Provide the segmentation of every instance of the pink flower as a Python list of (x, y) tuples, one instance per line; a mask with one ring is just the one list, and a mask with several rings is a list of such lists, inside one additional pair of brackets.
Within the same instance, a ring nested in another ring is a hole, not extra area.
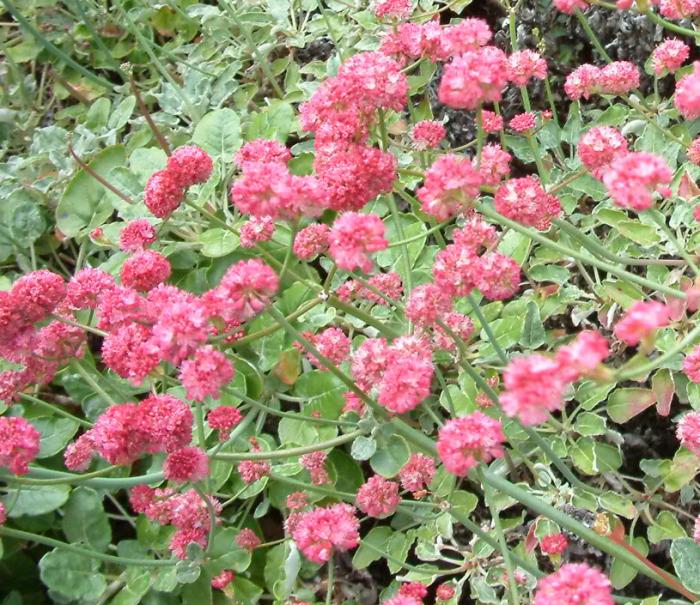
[(503, 129), (503, 117), (491, 111), (487, 110), (482, 110), (481, 119), (482, 117), (482, 126), (483, 130), (487, 133), (495, 133)]
[(35, 427), (22, 417), (0, 416), (0, 467), (5, 467), (16, 475), (23, 475), (29, 472), (28, 464), (36, 458), (40, 450), (40, 433)]
[(240, 245), (244, 248), (249, 248), (254, 247), (258, 242), (268, 241), (272, 238), (275, 228), (274, 221), (269, 217), (253, 217), (240, 227)]
[(400, 483), (403, 488), (414, 493), (420, 492), (428, 487), (434, 478), (436, 471), (435, 463), (433, 459), (421, 453), (413, 453), (407, 463), (403, 466), (399, 472)]
[(625, 61), (617, 61), (604, 66), (601, 71), (601, 85), (603, 94), (623, 95), (639, 87), (640, 83), (640, 76), (638, 67), (632, 63)]
[[(389, 272), (387, 273), (378, 273), (374, 275), (368, 280), (368, 284), (388, 298), (395, 300), (399, 300), (402, 296), (403, 292), (403, 287), (400, 275), (395, 272)], [(384, 298), (368, 288), (363, 288), (362, 296), (366, 301), (385, 306), (389, 304)]]
[(437, 600), (442, 601), (447, 601), (453, 598), (455, 591), (452, 585), (447, 583), (443, 583), (438, 586), (436, 590), (436, 596)]
[(452, 62), (445, 66), (438, 90), (438, 97), (441, 103), (453, 108), (473, 110), (483, 103), (496, 102), (501, 99), (501, 93), (508, 80), (508, 63), (505, 53), (496, 47), (488, 46), (476, 50), (468, 51), (454, 58)]
[(221, 395), (220, 389), (230, 382), (235, 374), (234, 367), (224, 354), (207, 345), (196, 350), (193, 358), (183, 362), (180, 367), (180, 379), (186, 391), (188, 399), (196, 401), (203, 401), (208, 395), (217, 400)]
[[(456, 24), (444, 27), (442, 32), (441, 39), (438, 40), (440, 50), (439, 54), (445, 58), (470, 51), (476, 51), (487, 44), (491, 39), (493, 35), (488, 23), (484, 19), (476, 18), (467, 18)], [(426, 32), (426, 38), (431, 38), (430, 34), (435, 32)]]
[(291, 158), (291, 154), (288, 148), (277, 140), (255, 139), (244, 144), (237, 153), (234, 159), (235, 163), (244, 171), (251, 165), (260, 163), (264, 164), (277, 163), (286, 165)]
[(578, 147), (578, 154), (584, 166), (597, 178), (601, 179), (609, 165), (616, 157), (624, 155), (628, 152), (628, 145), (626, 140), (620, 132), (612, 127), (603, 126), (592, 128), (581, 137)]
[(567, 548), (569, 543), (567, 537), (562, 533), (555, 533), (543, 537), (540, 541), (540, 547), (543, 554), (550, 555), (561, 555)]
[(696, 0), (659, 0), (658, 4), (659, 4), (660, 13), (665, 17), (669, 19), (683, 19), (700, 15), (700, 1)]
[(321, 564), (329, 560), (334, 550), (343, 551), (355, 548), (359, 542), (359, 521), (356, 516), (354, 507), (347, 504), (336, 504), (327, 508), (315, 508), (305, 513), (300, 513), (301, 517), (295, 524), (292, 536), (298, 547), (309, 560)]
[(147, 182), (144, 193), (144, 203), (152, 214), (159, 218), (165, 218), (169, 216), (177, 209), (184, 198), (184, 191), (173, 174), (166, 169), (153, 173)]
[(244, 483), (249, 485), (268, 475), (270, 471), (270, 465), (267, 461), (249, 460), (241, 461), (237, 468), (239, 474)]
[(166, 479), (179, 483), (200, 481), (207, 477), (209, 473), (209, 462), (206, 452), (196, 447), (187, 447), (182, 449), (171, 452), (167, 457), (163, 466), (163, 472)]
[(4, 525), (6, 522), (7, 518), (7, 514), (5, 506), (1, 501), (0, 503), (0, 526)]
[(700, 383), (700, 347), (695, 347), (692, 352), (685, 357), (683, 361), (683, 370), (684, 372), (692, 382)]
[(144, 292), (152, 289), (158, 285), (165, 282), (170, 276), (171, 272), (171, 267), (169, 261), (161, 253), (151, 250), (142, 250), (134, 254), (125, 261), (121, 269), (120, 274), (121, 280), (124, 286), (140, 291)]
[(180, 187), (185, 188), (207, 181), (211, 174), (213, 169), (213, 163), (211, 157), (202, 149), (193, 145), (181, 147), (174, 151), (168, 159), (167, 168), (175, 181)]
[(510, 298), (518, 291), (521, 277), (521, 269), (519, 264), (512, 258), (497, 252), (489, 252), (478, 258), (474, 268), (474, 284), (488, 300), (504, 300)]
[(329, 254), (340, 269), (351, 271), (357, 268), (368, 273), (372, 267), (372, 263), (368, 255), (386, 248), (388, 243), (385, 237), (385, 225), (377, 214), (362, 214), (355, 212), (347, 212), (336, 218), (329, 235)]
[(693, 538), (695, 542), (700, 544), (700, 516), (698, 516), (695, 520), (694, 525)]
[(228, 440), (232, 429), (238, 425), (242, 421), (243, 417), (242, 413), (236, 408), (232, 406), (221, 405), (209, 412), (207, 416), (207, 424), (214, 430), (219, 430), (219, 440), (224, 441)]
[(588, 6), (585, 0), (554, 0), (554, 5), (558, 10), (567, 14), (574, 14), (575, 10), (585, 10)]
[[(66, 285), (62, 276), (47, 270), (38, 270), (22, 275), (13, 285), (9, 294), (12, 306), (18, 315), (17, 320), (30, 324), (44, 319), (57, 308), (66, 296)], [(16, 325), (10, 327), (16, 329)]]
[(613, 605), (614, 601), (612, 595), (610, 582), (604, 574), (584, 563), (565, 564), (557, 571), (539, 580), (534, 600), (533, 605), (562, 605), (566, 603), (575, 603), (579, 605)]
[(344, 404), (342, 410), (342, 414), (351, 413), (355, 413), (360, 416), (364, 414), (366, 407), (358, 395), (350, 391), (347, 391), (343, 394), (344, 398)]
[(423, 211), (441, 221), (446, 220), (467, 209), (469, 205), (480, 194), (481, 177), (478, 170), (474, 167), (469, 159), (450, 154), (446, 154), (437, 159), (426, 173), (424, 184), (417, 192), (417, 197), (421, 202)]
[(89, 468), (93, 454), (95, 450), (94, 444), (89, 434), (83, 434), (74, 442), (68, 445), (64, 452), (64, 465), (70, 470), (78, 472), (83, 472)]
[(700, 412), (694, 411), (683, 416), (677, 425), (676, 435), (682, 446), (694, 454), (700, 457)]
[(660, 76), (676, 72), (688, 58), (690, 53), (690, 49), (682, 40), (672, 38), (666, 40), (655, 48), (652, 54), (652, 62), (656, 76)]
[(476, 270), (478, 258), (473, 247), (451, 243), (437, 253), (432, 271), (435, 283), (442, 288), (452, 297), (467, 296), (475, 286)]
[(561, 206), (557, 197), (546, 192), (537, 178), (533, 176), (527, 176), (506, 181), (498, 188), (494, 199), (495, 209), (504, 216), (525, 225), (534, 227), (541, 231), (545, 231), (550, 227), (552, 219), (557, 217), (561, 211)]
[(267, 265), (259, 259), (245, 261), (241, 261), (230, 267), (224, 275), (219, 285), (205, 294), (203, 298), (212, 315), (220, 316), (226, 321), (234, 320), (245, 321), (260, 313), (267, 305), (273, 295), (278, 291), (279, 281), (277, 274)]
[(388, 365), (383, 375), (379, 386), (378, 403), (392, 412), (400, 414), (410, 412), (429, 396), (434, 369), (432, 361), (419, 354), (408, 352), (392, 350), (389, 357)]
[(99, 300), (103, 293), (115, 288), (115, 281), (113, 276), (100, 269), (89, 267), (77, 271), (67, 284), (65, 302), (70, 309), (75, 310), (86, 309), (88, 308), (93, 309), (97, 307)]
[(426, 327), (434, 324), (438, 317), (452, 310), (452, 299), (446, 292), (434, 283), (428, 283), (416, 287), (411, 294), (405, 308), (406, 316), (409, 320), (421, 326)]
[(602, 70), (595, 66), (588, 64), (583, 64), (577, 68), (567, 76), (564, 87), (566, 93), (569, 98), (573, 100), (579, 100), (580, 98), (589, 99), (591, 95), (596, 94), (601, 91), (602, 74)]
[[(318, 351), (323, 356), (336, 366), (340, 365), (348, 356), (350, 352), (351, 346), (350, 340), (340, 328), (332, 327), (315, 334), (308, 332), (302, 334)], [(305, 352), (307, 357), (312, 364), (323, 370), (329, 369), (311, 353), (306, 351), (301, 343), (295, 342), (294, 346), (302, 352)]]
[(399, 595), (412, 598), (420, 602), (428, 595), (428, 590), (426, 585), (420, 582), (415, 581), (413, 582), (408, 582), (401, 585), (399, 589)]
[(447, 133), (442, 123), (434, 120), (424, 120), (416, 123), (412, 129), (410, 135), (415, 147), (420, 150), (438, 147), (440, 143)]
[(234, 581), (235, 577), (235, 573), (231, 570), (224, 570), (212, 578), (211, 583), (212, 588), (222, 590), (227, 587), (230, 583)]
[(295, 237), (293, 247), (293, 251), (296, 256), (302, 260), (309, 261), (327, 250), (329, 243), (329, 237), (330, 229), (327, 225), (320, 223), (315, 223), (306, 227), (298, 232)]
[(357, 505), (360, 510), (371, 517), (382, 518), (392, 515), (400, 502), (399, 489), (399, 484), (393, 481), (390, 481), (378, 475), (374, 475), (359, 488), (356, 499)]
[(521, 87), (526, 85), (531, 78), (542, 80), (547, 76), (547, 63), (538, 53), (528, 49), (520, 51), (514, 51), (508, 58), (508, 79), (514, 84)]
[(147, 435), (147, 440), (141, 443), (148, 453), (164, 452), (171, 452), (187, 446), (191, 442), (193, 417), (190, 409), (183, 401), (167, 394), (150, 395), (139, 403), (137, 413), (139, 427)]
[(237, 535), (235, 539), (237, 545), (251, 552), (261, 544), (260, 538), (256, 535), (254, 531), (248, 528), (243, 528)]
[(437, 449), (439, 456), (447, 471), (461, 477), (466, 476), (470, 470), (482, 462), (487, 463), (496, 458), (504, 457), (503, 443), (505, 438), (500, 421), (492, 418), (477, 410), (469, 415), (449, 420), (440, 428), (437, 444)]
[(358, 387), (365, 391), (371, 390), (381, 378), (387, 366), (389, 358), (390, 350), (385, 339), (381, 338), (369, 338), (364, 340), (351, 357), (351, 367), (352, 375)]
[(569, 344), (559, 348), (555, 358), (559, 365), (559, 368), (566, 380), (573, 382), (584, 376), (590, 375), (602, 362), (609, 354), (609, 343), (600, 333), (594, 330), (584, 330)]
[(291, 510), (300, 510), (304, 508), (309, 505), (308, 498), (308, 494), (305, 492), (293, 492), (287, 496), (285, 503), (287, 507)]
[(410, 0), (376, 0), (373, 5), (373, 11), (376, 16), (380, 18), (398, 20), (404, 20), (408, 18), (413, 10), (412, 1)]
[[(463, 341), (467, 341), (474, 331), (474, 326), (472, 320), (466, 315), (456, 312), (450, 312), (443, 315), (440, 319), (450, 330), (453, 333)], [(434, 348), (452, 351), (457, 350), (457, 345), (453, 337), (444, 330), (441, 325), (437, 324), (433, 326), (432, 343)]]
[(524, 132), (535, 128), (537, 117), (534, 112), (527, 112), (525, 113), (521, 113), (516, 115), (510, 120), (509, 125), (511, 129), (517, 132)]
[(311, 479), (313, 485), (321, 485), (332, 482), (326, 469), (326, 465), (327, 453), (322, 451), (315, 451), (300, 457), (299, 461), (302, 466), (310, 473)]
[(156, 231), (148, 219), (136, 219), (128, 223), (122, 230), (119, 237), (120, 249), (129, 252), (138, 252), (156, 241)]
[(104, 339), (102, 345), (102, 360), (107, 367), (123, 378), (128, 380), (135, 385), (141, 385), (148, 375), (152, 373), (161, 361), (157, 348), (149, 343), (152, 336), (152, 329), (142, 324), (134, 322), (114, 328)]
[(689, 146), (687, 153), (688, 159), (694, 164), (700, 166), (700, 137), (693, 140)]
[(692, 72), (686, 75), (677, 82), (676, 87), (674, 101), (676, 107), (685, 119), (690, 120), (700, 117), (700, 62), (694, 62)]
[(611, 197), (616, 205), (640, 211), (650, 208), (653, 204), (653, 195), (656, 191), (663, 196), (671, 195), (669, 186), (674, 175), (665, 160), (658, 156), (647, 152), (631, 152), (614, 158), (609, 167), (604, 173), (603, 180)]
[[(479, 165), (477, 166), (482, 183), (486, 185), (496, 186), (510, 175), (510, 163), (513, 157), (508, 153), (498, 144), (487, 144), (482, 148)], [(476, 163), (476, 158), (472, 161)]]
[(656, 329), (666, 326), (670, 320), (670, 315), (668, 307), (662, 303), (653, 301), (648, 302), (638, 301), (630, 307), (616, 324), (613, 331), (615, 336), (630, 346), (634, 346), (640, 343), (644, 339), (652, 335)]
[(557, 360), (538, 354), (532, 354), (527, 356), (516, 358), (511, 361), (504, 372), (504, 380), (505, 390), (500, 397), (500, 403), (506, 415), (510, 417), (518, 417), (524, 425), (534, 425), (544, 422), (547, 418), (549, 412), (561, 409), (563, 402), (563, 394), (568, 381), (561, 374)]

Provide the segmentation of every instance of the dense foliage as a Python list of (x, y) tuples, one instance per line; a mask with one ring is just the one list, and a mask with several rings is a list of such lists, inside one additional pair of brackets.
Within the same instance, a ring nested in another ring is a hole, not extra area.
[[(700, 62), (696, 62), (698, 0), (617, 1), (326, 0), (191, 1), (2, 0), (3, 90), (0, 129), (4, 159), (0, 184), (0, 582), (1, 605), (41, 604), (186, 605), (237, 603), (598, 605), (695, 603), (700, 599), (700, 323), (700, 204)], [(620, 24), (610, 42), (605, 22)]]

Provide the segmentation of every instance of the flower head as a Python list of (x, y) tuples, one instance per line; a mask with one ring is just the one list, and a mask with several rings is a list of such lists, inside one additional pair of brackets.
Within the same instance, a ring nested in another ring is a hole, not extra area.
[(700, 457), (700, 412), (694, 411), (683, 416), (677, 425), (676, 435), (683, 447)]
[(40, 433), (35, 427), (22, 417), (1, 416), (0, 421), (0, 466), (8, 469), (16, 475), (23, 475), (29, 472), (28, 464), (36, 458), (40, 450)]
[(670, 195), (669, 185), (673, 177), (673, 173), (664, 159), (659, 156), (645, 152), (630, 152), (613, 159), (603, 176), (603, 181), (607, 188), (610, 196), (616, 205), (640, 211), (650, 208), (653, 204), (653, 195), (657, 192), (663, 196)]
[(514, 84), (521, 87), (526, 85), (531, 78), (542, 80), (547, 76), (547, 65), (545, 60), (537, 52), (527, 49), (520, 51), (514, 51), (508, 58), (508, 79)]
[(561, 206), (557, 197), (546, 192), (537, 178), (533, 176), (519, 178), (511, 179), (503, 183), (496, 192), (494, 200), (496, 210), (504, 216), (525, 225), (534, 227), (542, 231), (547, 230), (551, 224), (551, 220), (559, 215), (561, 211)]
[(424, 120), (416, 123), (412, 129), (410, 135), (414, 145), (417, 149), (421, 150), (438, 147), (440, 143), (447, 133), (442, 123), (434, 120)]
[(492, 418), (477, 410), (469, 415), (449, 420), (440, 430), (437, 443), (437, 451), (447, 471), (458, 476), (464, 476), (473, 468), (481, 462), (487, 463), (504, 455), (503, 444), (505, 438), (500, 421)]
[(179, 147), (168, 157), (167, 169), (177, 184), (183, 188), (187, 188), (193, 185), (205, 182), (211, 175), (213, 168), (213, 162), (211, 157), (202, 149), (194, 145)]
[(374, 475), (361, 486), (358, 491), (356, 500), (358, 508), (363, 512), (372, 517), (381, 518), (391, 515), (396, 509), (400, 501), (399, 490), (399, 484), (393, 481), (388, 480), (378, 475)]
[(145, 248), (156, 241), (156, 231), (148, 219), (136, 219), (126, 224), (120, 233), (119, 242), (121, 250), (129, 252), (137, 252)]
[(169, 261), (163, 255), (156, 251), (152, 250), (141, 250), (130, 257), (125, 261), (121, 269), (120, 274), (121, 280), (124, 286), (143, 292), (153, 289), (158, 285), (165, 282), (170, 276), (171, 268)]
[(306, 227), (298, 232), (295, 237), (293, 247), (294, 254), (299, 258), (306, 261), (311, 260), (328, 249), (329, 242), (329, 237), (330, 229), (327, 225), (320, 223), (315, 223)]
[(196, 447), (186, 447), (168, 454), (163, 466), (163, 472), (166, 479), (179, 483), (183, 483), (188, 481), (195, 482), (201, 481), (209, 475), (209, 464), (206, 452)]
[(582, 163), (597, 178), (602, 178), (610, 163), (618, 156), (625, 155), (628, 151), (627, 141), (619, 131), (609, 126), (593, 127), (581, 137), (578, 147), (578, 153)]
[(184, 198), (184, 191), (173, 174), (166, 169), (156, 172), (148, 179), (144, 193), (144, 203), (152, 214), (159, 218), (165, 218), (169, 216), (177, 209)]
[(399, 472), (400, 483), (403, 488), (414, 493), (420, 492), (428, 487), (434, 478), (436, 471), (435, 463), (432, 458), (420, 453), (413, 453), (407, 463), (403, 466)]
[(543, 537), (540, 541), (540, 547), (543, 553), (549, 555), (561, 555), (567, 548), (569, 543), (567, 537), (562, 533), (555, 533)]
[(329, 254), (335, 261), (339, 268), (350, 271), (358, 268), (365, 272), (369, 272), (373, 266), (368, 254), (385, 249), (388, 243), (385, 237), (385, 225), (377, 214), (362, 214), (355, 212), (346, 212), (336, 219), (329, 234)]
[(211, 429), (219, 431), (219, 440), (224, 441), (228, 440), (231, 430), (237, 426), (242, 421), (243, 417), (242, 413), (236, 408), (232, 406), (221, 405), (210, 411), (207, 416), (207, 423)]
[(476, 50), (470, 50), (456, 57), (445, 67), (438, 91), (438, 97), (441, 103), (456, 109), (475, 110), (480, 104), (500, 101), (502, 92), (508, 81), (508, 62), (505, 53), (495, 46), (486, 46)]
[(234, 367), (222, 352), (215, 350), (210, 344), (196, 350), (192, 359), (182, 362), (180, 369), (180, 379), (186, 391), (188, 399), (196, 401), (202, 401), (208, 396), (218, 399), (221, 395), (220, 389), (230, 382), (235, 374)]
[(700, 117), (700, 62), (696, 61), (693, 65), (693, 71), (682, 78), (677, 82), (676, 87), (674, 101), (676, 107), (685, 119), (690, 120)]
[(421, 202), (423, 211), (441, 221), (445, 220), (467, 209), (469, 205), (480, 194), (481, 175), (468, 158), (462, 158), (452, 154), (440, 156), (426, 172), (424, 184), (417, 192), (417, 197)]
[(277, 140), (255, 139), (244, 144), (237, 153), (234, 160), (238, 167), (245, 171), (250, 166), (256, 164), (266, 164), (277, 163), (286, 165), (291, 158), (291, 154), (288, 148)]
[(256, 535), (254, 531), (248, 528), (243, 528), (237, 535), (235, 539), (238, 546), (247, 550), (252, 551), (256, 548), (261, 544), (260, 538)]
[(562, 605), (566, 603), (575, 603), (579, 605), (614, 605), (610, 582), (604, 574), (584, 563), (565, 564), (556, 572), (539, 580), (534, 600), (533, 605)]
[(640, 343), (644, 339), (653, 334), (655, 330), (668, 324), (670, 320), (670, 312), (668, 307), (662, 303), (653, 301), (648, 302), (638, 301), (631, 306), (624, 314), (622, 318), (617, 322), (613, 330), (616, 337), (630, 346), (634, 346)]
[(668, 73), (675, 73), (689, 57), (690, 49), (684, 42), (678, 39), (671, 38), (666, 40), (656, 47), (652, 54), (652, 63), (657, 76), (665, 75)]
[(359, 543), (359, 521), (356, 516), (354, 507), (347, 504), (336, 504), (326, 508), (315, 508), (305, 513), (301, 513), (292, 532), (292, 537), (303, 554), (311, 561), (321, 564), (329, 560), (334, 550), (345, 551), (356, 547)]

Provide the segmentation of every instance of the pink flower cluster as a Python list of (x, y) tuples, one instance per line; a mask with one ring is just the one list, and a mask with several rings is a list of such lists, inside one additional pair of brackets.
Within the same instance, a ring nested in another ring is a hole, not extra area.
[(398, 300), (402, 297), (403, 291), (403, 286), (400, 275), (394, 271), (387, 273), (377, 273), (367, 280), (368, 287), (354, 280), (349, 280), (343, 283), (336, 291), (336, 296), (341, 300), (345, 302), (349, 302), (357, 300), (385, 306), (390, 303), (385, 299)]
[(417, 197), (421, 202), (423, 211), (440, 221), (446, 220), (468, 209), (470, 203), (478, 197), (482, 180), (478, 169), (474, 167), (469, 159), (450, 154), (446, 154), (437, 159), (425, 174), (425, 180), (423, 185), (417, 192)]
[(700, 383), (700, 347), (695, 347), (692, 352), (685, 357), (683, 363), (683, 370), (684, 372), (692, 382)]
[(413, 453), (407, 463), (403, 466), (399, 472), (399, 479), (403, 488), (413, 493), (414, 497), (420, 497), (428, 487), (434, 478), (436, 471), (435, 463), (433, 459), (421, 453)]
[(561, 409), (565, 390), (569, 385), (582, 377), (591, 375), (609, 354), (609, 346), (607, 340), (596, 331), (588, 330), (579, 333), (572, 343), (559, 348), (555, 356), (551, 357), (537, 353), (511, 360), (503, 375), (505, 389), (500, 398), (500, 403), (507, 416), (518, 417), (524, 425), (534, 425), (546, 421), (548, 413)]
[(504, 216), (525, 225), (534, 227), (543, 231), (548, 229), (551, 224), (552, 219), (557, 217), (561, 211), (560, 201), (557, 197), (546, 192), (537, 178), (533, 176), (528, 176), (509, 180), (499, 187), (494, 198), (494, 204), (497, 211)]
[(213, 163), (211, 157), (204, 151), (196, 146), (185, 146), (176, 150), (168, 159), (167, 167), (153, 174), (147, 182), (144, 194), (144, 202), (153, 215), (159, 218), (166, 218), (177, 209), (184, 198), (186, 189), (196, 184), (205, 182), (210, 176), (213, 169)]
[(207, 416), (207, 423), (211, 429), (219, 431), (219, 441), (228, 441), (231, 430), (237, 426), (243, 419), (242, 413), (236, 407), (221, 405), (210, 411)]
[(311, 561), (321, 564), (327, 562), (334, 551), (345, 551), (355, 548), (359, 543), (359, 521), (356, 516), (354, 507), (347, 504), (336, 504), (326, 508), (315, 508), (307, 512), (299, 513), (299, 517), (295, 519), (292, 537), (300, 550)]
[(399, 490), (399, 484), (394, 481), (387, 480), (379, 475), (375, 475), (369, 478), (359, 489), (356, 498), (357, 507), (363, 512), (371, 517), (382, 518), (386, 517), (394, 513), (400, 501)]
[(447, 133), (442, 123), (434, 120), (424, 120), (416, 123), (412, 129), (410, 135), (416, 149), (421, 150), (438, 147), (440, 143)]
[(613, 605), (612, 588), (609, 580), (603, 573), (583, 563), (565, 564), (557, 571), (539, 580), (534, 600), (532, 605), (560, 605), (564, 603), (575, 603), (579, 605)]
[(376, 0), (373, 5), (373, 11), (376, 16), (380, 18), (398, 20), (404, 20), (409, 17), (413, 9), (412, 0)]
[(240, 245), (244, 248), (251, 248), (260, 242), (269, 241), (274, 234), (275, 226), (273, 219), (269, 216), (261, 217), (253, 217), (241, 226), (239, 233), (240, 237)]
[(669, 19), (674, 19), (678, 20), (695, 17), (700, 15), (700, 0), (658, 0), (659, 12), (665, 17)]
[(662, 303), (654, 301), (638, 301), (628, 309), (614, 327), (614, 336), (630, 346), (636, 346), (643, 340), (653, 335), (656, 330), (668, 324), (670, 320), (670, 309)]
[(369, 254), (385, 249), (388, 243), (385, 237), (385, 225), (377, 214), (363, 214), (355, 212), (345, 212), (336, 219), (329, 233), (329, 254), (340, 269), (351, 271), (357, 268), (368, 273), (373, 266)]
[(84, 433), (65, 450), (65, 462), (68, 469), (81, 471), (86, 470), (94, 452), (112, 464), (119, 465), (129, 465), (144, 455), (162, 452), (172, 452), (187, 447), (191, 441), (193, 417), (189, 407), (182, 401), (170, 395), (151, 395), (138, 403), (125, 403), (111, 406), (98, 418), (93, 427)]
[(323, 253), (328, 249), (330, 229), (327, 225), (320, 223), (314, 223), (299, 231), (295, 237), (293, 245), (293, 252), (299, 259), (308, 261)]
[(694, 454), (700, 457), (700, 412), (695, 411), (684, 415), (678, 423), (676, 434), (682, 446)]
[(659, 76), (675, 73), (689, 57), (690, 49), (685, 43), (678, 39), (667, 39), (653, 50), (652, 57), (652, 62), (656, 76)]
[(451, 419), (440, 428), (437, 444), (437, 451), (447, 471), (460, 477), (466, 476), (469, 471), (481, 462), (487, 463), (496, 458), (500, 458), (504, 456), (503, 444), (505, 438), (500, 421), (490, 417), (480, 411), (476, 411), (466, 416)]
[(217, 500), (208, 496), (206, 500), (193, 489), (178, 493), (169, 488), (154, 488), (144, 485), (140, 485), (131, 489), (129, 498), (132, 509), (137, 513), (143, 514), (150, 520), (163, 525), (171, 525), (177, 529), (171, 538), (170, 549), (177, 558), (187, 559), (187, 548), (190, 543), (198, 544), (206, 549), (211, 522), (210, 517), (210, 507), (218, 517), (221, 511), (221, 505)]
[(676, 107), (684, 118), (688, 120), (692, 120), (700, 117), (700, 62), (694, 62), (692, 72), (684, 76), (677, 82), (675, 91), (674, 102)]
[[(340, 328), (332, 327), (315, 334), (306, 331), (302, 334), (318, 351), (322, 356), (327, 358), (333, 364), (338, 366), (348, 357), (351, 348), (351, 344), (350, 340)], [(322, 370), (329, 369), (312, 353), (307, 351), (300, 342), (295, 342), (294, 345), (299, 351), (306, 354), (306, 356), (313, 365)]]
[[(21, 417), (1, 416), (0, 421), (0, 466), (8, 469), (16, 475), (23, 475), (29, 473), (28, 465), (40, 452), (40, 433), (33, 425)], [(4, 508), (2, 512), (4, 516)]]
[(332, 482), (326, 468), (327, 453), (322, 451), (315, 451), (300, 457), (299, 462), (309, 473), (313, 485), (321, 485)]
[(662, 157), (646, 152), (630, 152), (613, 159), (604, 174), (602, 179), (616, 205), (640, 211), (650, 208), (653, 204), (653, 197), (655, 193), (665, 196), (671, 195), (670, 184), (673, 176), (673, 172)]
[(579, 141), (578, 148), (578, 153), (582, 163), (596, 178), (601, 179), (612, 161), (619, 156), (625, 155), (628, 151), (628, 144), (623, 135), (617, 129), (607, 126), (592, 128), (583, 135)]
[(600, 68), (590, 64), (584, 64), (575, 69), (567, 78), (564, 87), (566, 93), (571, 100), (587, 99), (594, 94), (617, 95), (624, 95), (639, 87), (640, 81), (639, 69), (632, 63), (625, 61), (617, 61)]

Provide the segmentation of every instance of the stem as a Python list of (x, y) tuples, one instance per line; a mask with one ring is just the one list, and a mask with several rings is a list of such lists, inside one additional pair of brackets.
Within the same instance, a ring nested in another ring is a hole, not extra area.
[(21, 540), (34, 542), (61, 549), (87, 557), (110, 563), (114, 563), (120, 565), (131, 565), (145, 567), (170, 567), (176, 565), (179, 561), (171, 560), (139, 559), (114, 556), (60, 541), (41, 535), (14, 529), (4, 526), (0, 526), (0, 536), (4, 536)]
[(331, 605), (334, 589), (334, 558), (332, 554), (331, 555), (327, 567), (327, 586), (326, 597), (325, 601), (326, 605)]
[(70, 367), (74, 369), (95, 391), (100, 396), (111, 405), (116, 405), (116, 403), (111, 396), (110, 397), (94, 379), (86, 369), (82, 366), (80, 362), (76, 360), (72, 360), (70, 363)]
[(59, 407), (43, 401), (30, 395), (23, 393), (21, 396), (23, 399), (43, 408), (75, 422), (84, 427), (89, 429), (93, 426), (92, 423), (73, 415)]
[[(108, 489), (112, 490), (132, 487), (136, 485), (151, 484), (162, 482), (164, 478), (162, 472), (153, 473), (145, 475), (121, 478), (93, 477), (82, 480), (86, 475), (80, 475), (36, 467), (30, 467), (29, 478), (62, 478), (62, 483), (81, 483), (91, 487)], [(2, 474), (3, 480), (8, 480), (8, 475)]]
[[(90, 479), (101, 477), (109, 474), (120, 467), (114, 465), (109, 467), (81, 475), (73, 475), (69, 477), (58, 477), (51, 479), (37, 479), (29, 477), (0, 474), (4, 481), (24, 485), (45, 485), (74, 484), (82, 483)], [(35, 467), (30, 470), (34, 471)]]
[(608, 64), (613, 62), (611, 58), (608, 54), (591, 28), (585, 16), (579, 9), (575, 9), (575, 15), (587, 36), (601, 56)]
[(670, 227), (666, 223), (664, 216), (659, 211), (651, 210), (646, 212), (646, 213), (664, 233), (669, 241), (675, 248), (678, 253), (688, 264), (696, 276), (700, 276), (700, 269), (696, 263), (692, 255), (688, 254), (685, 248), (678, 240)]
[(489, 323), (476, 300), (474, 299), (472, 294), (468, 294), (467, 298), (472, 308), (487, 336), (487, 337), (501, 361), (505, 366), (508, 362), (508, 359), (504, 351), (498, 343)]

